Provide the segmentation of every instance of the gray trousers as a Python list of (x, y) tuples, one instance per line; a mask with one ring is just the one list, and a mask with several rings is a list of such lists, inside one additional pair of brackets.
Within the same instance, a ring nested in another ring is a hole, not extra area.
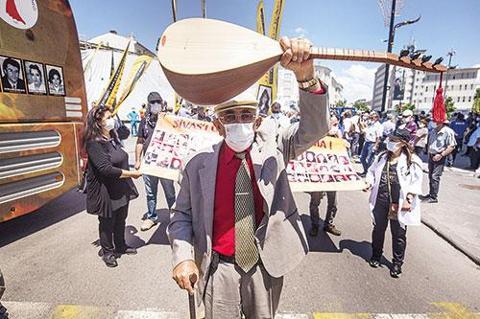
[(325, 192), (314, 192), (310, 193), (311, 197), (310, 202), (310, 210), (311, 224), (318, 226), (319, 224), (319, 205), (326, 192), (327, 198), (327, 212), (325, 220), (325, 225), (329, 224), (333, 224), (334, 219), (336, 215), (337, 209), (336, 191), (329, 191)]
[(273, 319), (278, 306), (283, 284), (283, 277), (279, 278), (272, 277), (267, 273), (262, 264), (258, 264), (251, 269), (247, 274), (236, 265), (231, 263), (220, 261), (216, 270), (211, 274), (206, 287), (204, 299), (205, 311), (205, 319), (241, 319), (243, 314), (246, 319), (253, 319), (260, 318), (265, 319), (269, 318)]
[(436, 199), (437, 199), (439, 190), (440, 183), (440, 179), (442, 175), (444, 168), (446, 160), (447, 159), (443, 158), (439, 161), (436, 162), (432, 160), (433, 155), (429, 155), (428, 163), (429, 179), (429, 194), (431, 198)]

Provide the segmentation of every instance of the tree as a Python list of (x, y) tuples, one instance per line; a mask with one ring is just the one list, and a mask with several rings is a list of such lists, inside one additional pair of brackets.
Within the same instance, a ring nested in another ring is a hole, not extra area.
[(336, 102), (335, 105), (337, 107), (345, 107), (347, 103), (347, 101), (345, 100), (340, 100)]
[(452, 97), (447, 97), (445, 101), (445, 107), (447, 115), (447, 118), (450, 118), (452, 111), (453, 113), (456, 109), (456, 108), (453, 101)]
[(406, 103), (400, 106), (400, 104), (397, 104), (395, 107), (396, 112), (399, 114), (406, 110), (410, 110), (415, 111), (415, 105), (410, 103)]
[(353, 107), (358, 111), (370, 111), (370, 107), (367, 103), (365, 99), (361, 99), (359, 100), (358, 100), (353, 103)]
[(474, 101), (472, 107), (472, 112), (478, 114), (480, 114), (480, 88), (477, 88), (476, 91), (475, 98), (474, 96)]

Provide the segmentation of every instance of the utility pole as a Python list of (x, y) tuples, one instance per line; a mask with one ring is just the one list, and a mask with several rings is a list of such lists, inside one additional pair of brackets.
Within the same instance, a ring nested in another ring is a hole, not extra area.
[(206, 18), (206, 0), (201, 0), (202, 8), (202, 17), (205, 18)]
[(452, 48), (447, 54), (449, 57), (448, 66), (445, 78), (445, 84), (444, 95), (445, 99), (447, 96), (448, 82), (449, 74), (448, 76), (448, 71), (450, 71), (450, 70), (455, 68), (453, 67), (452, 69), (451, 65), (452, 58), (456, 53), (456, 51)]
[[(392, 4), (390, 22), (389, 32), (389, 36), (387, 48), (387, 52), (391, 54), (393, 46), (394, 38), (394, 33), (395, 31), (394, 27), (395, 17), (396, 3), (397, 0), (392, 0)], [(389, 73), (389, 64), (385, 64), (385, 68), (384, 81), (383, 87), (382, 98), (381, 113), (385, 112), (387, 89)]]

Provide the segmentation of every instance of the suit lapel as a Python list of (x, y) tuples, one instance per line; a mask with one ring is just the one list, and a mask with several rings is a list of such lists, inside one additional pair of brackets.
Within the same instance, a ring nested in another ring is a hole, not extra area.
[(213, 150), (209, 159), (205, 161), (204, 165), (198, 172), (200, 181), (204, 207), (203, 208), (203, 212), (205, 220), (204, 224), (206, 233), (212, 239), (213, 218), (215, 193), (216, 180), (216, 176), (218, 163), (219, 151), (223, 141), (213, 146)]

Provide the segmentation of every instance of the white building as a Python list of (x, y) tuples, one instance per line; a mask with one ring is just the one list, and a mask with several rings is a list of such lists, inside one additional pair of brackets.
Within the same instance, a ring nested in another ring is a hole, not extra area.
[[(283, 107), (287, 107), (291, 105), (297, 105), (299, 95), (298, 86), (294, 73), (279, 66), (278, 73), (278, 83), (277, 100), (281, 103)], [(328, 86), (329, 102), (330, 106), (334, 107), (336, 103), (343, 100), (343, 87), (335, 78), (332, 73), (332, 70), (327, 67), (317, 64), (316, 63), (315, 68), (317, 77)]]
[[(457, 110), (470, 110), (474, 100), (475, 93), (477, 88), (480, 88), (480, 68), (469, 68), (455, 69), (448, 71), (448, 73), (444, 75), (442, 86), (444, 87), (444, 98), (451, 97)], [(420, 110), (430, 110), (433, 104), (434, 99), (439, 82), (440, 74), (428, 73), (423, 80), (421, 94), (416, 100), (415, 106)]]
[[(393, 66), (390, 66), (389, 73), (389, 82), (387, 86), (386, 104), (385, 111), (390, 111), (394, 109), (396, 105), (410, 103), (415, 105), (417, 98), (423, 98), (423, 95), (421, 91), (422, 82), (426, 72), (411, 69)], [(384, 79), (385, 73), (385, 64), (382, 64), (376, 71), (375, 76), (372, 100), (372, 108), (377, 111), (381, 111)], [(394, 95), (396, 95), (395, 88), (395, 84), (396, 80), (399, 80), (401, 90), (403, 90), (403, 99), (394, 99)]]

